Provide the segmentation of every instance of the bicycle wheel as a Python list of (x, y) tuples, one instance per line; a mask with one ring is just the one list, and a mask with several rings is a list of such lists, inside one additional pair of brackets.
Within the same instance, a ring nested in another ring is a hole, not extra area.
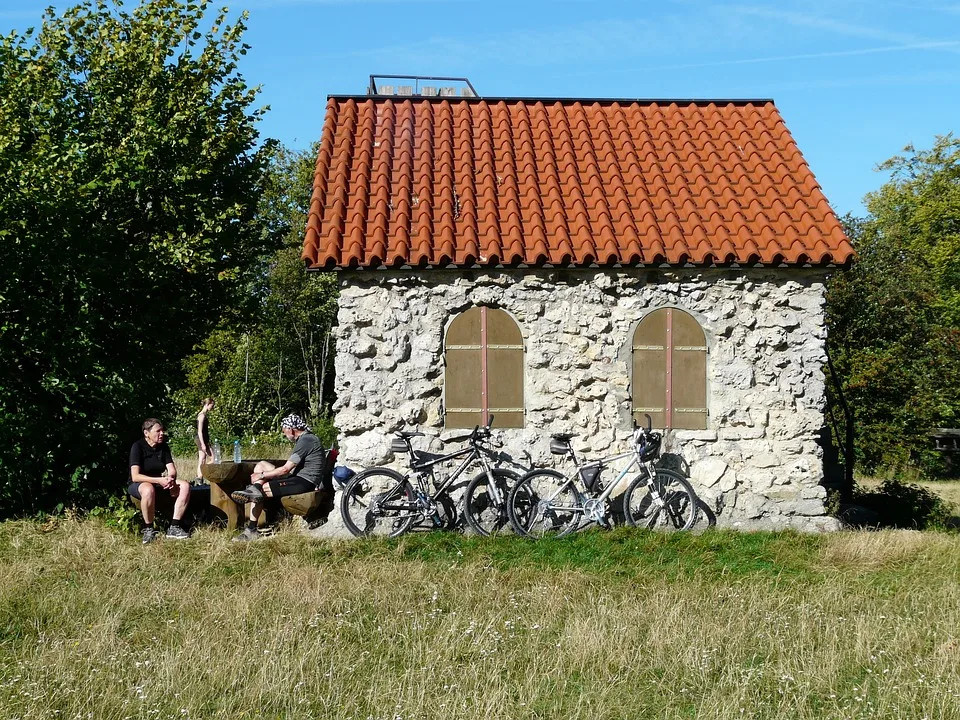
[(583, 497), (573, 483), (555, 470), (535, 470), (523, 476), (511, 494), (508, 503), (509, 518), (515, 532), (521, 535), (538, 538), (550, 535), (560, 537), (571, 533), (579, 526), (583, 511)]
[(625, 518), (628, 525), (660, 530), (688, 530), (695, 524), (698, 512), (698, 498), (687, 480), (675, 471), (657, 468), (655, 477), (651, 480), (646, 476), (637, 476), (631, 483), (624, 495), (623, 508)]
[(398, 473), (386, 468), (372, 468), (354, 475), (342, 494), (340, 507), (345, 526), (354, 536), (380, 535), (395, 537), (407, 531), (417, 516), (414, 494), (409, 482)]
[(479, 474), (470, 481), (464, 494), (464, 516), (469, 527), (479, 535), (486, 536), (501, 532), (510, 525), (507, 507), (507, 503), (510, 492), (519, 480), (519, 476), (511, 471), (494, 467), (491, 472), (499, 500), (495, 499), (496, 495), (491, 491), (490, 480), (485, 472)]

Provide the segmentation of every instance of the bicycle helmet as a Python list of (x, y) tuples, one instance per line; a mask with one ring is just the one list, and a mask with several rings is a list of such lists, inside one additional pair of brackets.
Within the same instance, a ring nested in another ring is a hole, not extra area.
[(637, 450), (642, 460), (646, 461), (655, 458), (660, 452), (662, 441), (662, 433), (652, 432), (643, 435), (637, 438)]

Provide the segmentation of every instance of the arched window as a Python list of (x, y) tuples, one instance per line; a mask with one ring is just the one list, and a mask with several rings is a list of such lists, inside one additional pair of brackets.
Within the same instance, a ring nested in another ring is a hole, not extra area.
[(485, 307), (473, 307), (456, 317), (447, 330), (445, 341), (445, 428), (464, 428), (487, 424), (490, 414), (495, 416), (494, 427), (523, 427), (524, 417), (523, 384), (524, 362), (522, 336), (518, 326), (509, 314), (502, 310)]
[(638, 424), (645, 424), (645, 414), (651, 415), (654, 427), (682, 429), (707, 429), (706, 359), (707, 349), (704, 333), (697, 321), (688, 313), (672, 308), (661, 308), (644, 317), (636, 330), (633, 341), (632, 382), (633, 416)]

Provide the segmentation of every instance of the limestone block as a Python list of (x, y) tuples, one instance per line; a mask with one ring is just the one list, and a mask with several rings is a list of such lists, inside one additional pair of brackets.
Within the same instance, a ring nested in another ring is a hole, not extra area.
[(767, 499), (762, 496), (750, 492), (741, 494), (737, 497), (736, 504), (736, 509), (741, 516), (748, 519), (761, 518), (764, 514), (767, 503)]
[(799, 500), (792, 502), (788, 502), (780, 503), (780, 507), (785, 514), (801, 515), (808, 516), (819, 516), (824, 514), (824, 505), (822, 500), (814, 499), (808, 500)]
[(826, 488), (821, 485), (817, 485), (810, 487), (802, 488), (800, 492), (800, 499), (818, 499), (822, 501), (826, 498), (827, 494)]
[(720, 479), (718, 486), (717, 486), (721, 492), (726, 493), (735, 489), (738, 485), (738, 474), (731, 469), (728, 469)]
[(368, 431), (361, 434), (353, 436), (341, 434), (338, 440), (341, 461), (356, 471), (369, 467), (385, 464), (392, 459), (393, 455), (390, 451), (390, 439), (381, 432), (373, 431)]
[(765, 493), (773, 486), (774, 482), (775, 476), (771, 474), (757, 474), (752, 476), (750, 484), (751, 489), (759, 493)]
[(708, 457), (700, 460), (693, 466), (691, 480), (697, 485), (703, 487), (712, 487), (718, 483), (728, 469), (728, 465), (721, 459), (716, 457)]
[(777, 454), (770, 452), (760, 452), (753, 455), (750, 459), (751, 466), (758, 468), (775, 468), (780, 466), (781, 462), (780, 458)]
[(751, 427), (749, 426), (736, 426), (732, 427), (723, 427), (717, 432), (720, 438), (726, 440), (758, 439), (764, 437), (766, 433), (766, 428), (762, 426)]
[(607, 290), (614, 286), (614, 281), (610, 274), (603, 272), (598, 272), (593, 277), (592, 281), (595, 286), (603, 290)]
[[(796, 524), (797, 529), (806, 532), (815, 532), (819, 533), (826, 532), (835, 532), (840, 530), (842, 526), (839, 520), (835, 518), (827, 516), (813, 517), (805, 518), (805, 522)], [(796, 522), (796, 518), (791, 521)]]
[(752, 387), (754, 383), (754, 369), (752, 365), (743, 360), (734, 360), (729, 363), (716, 368), (716, 378), (719, 383), (734, 388), (741, 389), (746, 389)]
[(765, 493), (767, 498), (778, 502), (793, 501), (799, 499), (800, 493), (798, 488), (791, 486), (781, 486), (772, 488)]

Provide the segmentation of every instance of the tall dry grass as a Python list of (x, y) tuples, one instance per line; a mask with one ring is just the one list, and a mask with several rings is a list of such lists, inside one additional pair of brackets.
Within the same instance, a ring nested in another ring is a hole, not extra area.
[(486, 539), (439, 535), (411, 537), (396, 541), (315, 541), (287, 531), (270, 540), (241, 545), (214, 531), (199, 531), (191, 541), (145, 546), (91, 522), (65, 521), (50, 526), (23, 522), (0, 525), (0, 718), (31, 718), (474, 718), (960, 718), (960, 536), (929, 533), (842, 533), (824, 537), (719, 533), (664, 537), (641, 532), (588, 533), (566, 540), (533, 544), (517, 538)]

